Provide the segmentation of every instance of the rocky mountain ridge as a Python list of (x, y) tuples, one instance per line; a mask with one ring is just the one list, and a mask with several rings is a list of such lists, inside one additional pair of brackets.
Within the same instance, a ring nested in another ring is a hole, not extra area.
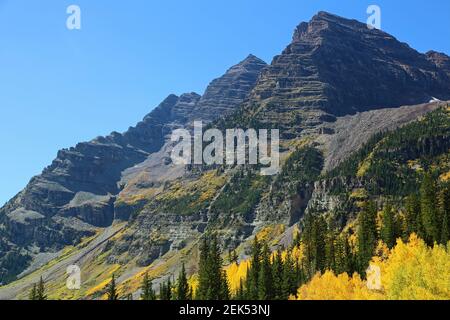
[(448, 56), (437, 53), (422, 54), (383, 31), (375, 29), (368, 29), (366, 24), (324, 12), (320, 12), (307, 23), (303, 22), (296, 29), (292, 41), (281, 54), (275, 57), (269, 67), (263, 70), (260, 78), (252, 91), (239, 120), (245, 124), (278, 125), (287, 139), (301, 134), (302, 129), (314, 128), (318, 123), (332, 119), (337, 116), (375, 109), (427, 103), (433, 98), (444, 100), (450, 99), (450, 79), (448, 73)]
[(56, 159), (39, 176), (33, 177), (27, 187), (0, 209), (0, 224), (4, 226), (0, 238), (6, 248), (0, 251), (5, 253), (14, 250), (25, 253), (28, 247), (37, 247), (40, 251), (57, 250), (67, 245), (76, 244), (85, 236), (92, 235), (97, 227), (108, 227), (115, 218), (115, 201), (122, 188), (121, 183), (123, 171), (143, 162), (152, 154), (160, 150), (166, 143), (171, 132), (175, 129), (189, 126), (193, 120), (202, 120), (206, 123), (217, 117), (231, 112), (238, 107), (255, 83), (259, 73), (266, 65), (262, 60), (250, 55), (240, 63), (230, 69), (220, 78), (213, 81), (207, 88), (203, 97), (195, 93), (188, 93), (180, 96), (170, 95), (139, 123), (122, 134), (115, 132), (105, 137), (99, 137), (89, 142), (79, 143), (75, 147), (59, 151)]

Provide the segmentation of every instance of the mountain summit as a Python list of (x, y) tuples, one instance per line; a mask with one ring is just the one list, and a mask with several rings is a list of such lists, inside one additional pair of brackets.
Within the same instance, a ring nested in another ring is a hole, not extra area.
[[(246, 108), (245, 116), (253, 122), (271, 123), (280, 125), (288, 131), (292, 131), (293, 121), (306, 127), (318, 121), (318, 115), (325, 113), (337, 116), (386, 107), (396, 107), (427, 102), (434, 97), (441, 100), (450, 99), (450, 78), (448, 72), (448, 57), (436, 53), (422, 54), (388, 34), (380, 30), (368, 28), (366, 24), (324, 12), (320, 12), (307, 23), (303, 22), (295, 30), (292, 41), (282, 53), (274, 58), (270, 66), (263, 71), (252, 93)], [(311, 110), (320, 111), (313, 117)]]

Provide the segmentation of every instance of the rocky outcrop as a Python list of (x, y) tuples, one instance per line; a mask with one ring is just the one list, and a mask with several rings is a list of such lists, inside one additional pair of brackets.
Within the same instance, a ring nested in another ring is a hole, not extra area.
[(446, 54), (434, 51), (430, 51), (426, 53), (427, 58), (432, 62), (439, 68), (445, 71), (450, 78), (450, 57)]
[(222, 117), (229, 115), (238, 108), (253, 88), (261, 72), (267, 65), (265, 62), (253, 55), (249, 55), (246, 59), (229, 69), (225, 75), (211, 82), (199, 102), (194, 117), (202, 120), (208, 122), (216, 119), (219, 114)]

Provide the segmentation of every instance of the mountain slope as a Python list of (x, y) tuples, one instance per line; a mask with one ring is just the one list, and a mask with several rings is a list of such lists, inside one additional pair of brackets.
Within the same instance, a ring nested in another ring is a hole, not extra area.
[[(251, 89), (266, 63), (251, 55), (229, 70), (225, 75), (211, 83), (205, 92), (204, 98), (195, 93), (184, 94), (180, 96), (170, 95), (156, 108), (139, 123), (122, 134), (115, 132), (106, 137), (99, 137), (89, 142), (80, 143), (73, 148), (59, 151), (57, 157), (49, 167), (45, 168), (41, 175), (34, 177), (25, 189), (0, 209), (1, 239), (0, 253), (11, 252), (7, 256), (0, 254), (0, 283), (11, 279), (24, 268), (30, 258), (27, 253), (58, 250), (65, 246), (78, 243), (82, 237), (92, 235), (97, 227), (108, 227), (115, 218), (115, 205), (116, 197), (124, 186), (120, 184), (123, 171), (145, 161), (151, 154), (161, 150), (173, 129), (185, 127), (194, 120), (203, 120), (207, 122), (237, 108)], [(209, 113), (202, 115), (206, 107)], [(11, 263), (17, 267), (10, 268)], [(14, 270), (9, 272), (4, 269)]]

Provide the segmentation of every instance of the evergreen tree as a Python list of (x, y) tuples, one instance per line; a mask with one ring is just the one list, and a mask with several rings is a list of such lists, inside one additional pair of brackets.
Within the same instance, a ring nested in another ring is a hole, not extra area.
[(209, 270), (208, 261), (208, 255), (209, 251), (208, 240), (206, 235), (202, 240), (199, 250), (200, 251), (199, 266), (199, 283), (198, 287), (196, 291), (196, 299), (202, 300), (206, 300), (208, 297), (209, 279), (210, 275), (208, 274)]
[(144, 277), (141, 288), (142, 291), (141, 295), (141, 299), (144, 300), (156, 300), (156, 295), (153, 289), (153, 285), (148, 275), (148, 273), (147, 272), (144, 276)]
[(450, 219), (449, 221), (450, 215), (450, 190), (449, 183), (445, 183), (441, 188), (439, 192), (438, 199), (438, 207), (439, 217), (441, 221), (441, 230), (440, 243), (445, 245), (450, 239)]
[(295, 263), (292, 258), (291, 253), (290, 255), (289, 251), (285, 258), (283, 271), (282, 292), (282, 297), (284, 300), (288, 299), (290, 295), (294, 294), (295, 295), (297, 293), (298, 285), (295, 272)]
[(426, 173), (423, 180), (420, 190), (421, 197), (420, 201), (421, 207), (421, 214), (422, 222), (424, 230), (424, 240), (430, 245), (441, 240), (439, 236), (440, 234), (437, 208), (436, 203), (436, 184), (430, 173)]
[(390, 204), (386, 204), (383, 210), (382, 215), (382, 221), (380, 233), (380, 237), (383, 241), (390, 249), (394, 247), (396, 239), (395, 230), (395, 225), (394, 216), (391, 205)]
[(301, 266), (298, 261), (297, 259), (295, 262), (295, 271), (296, 285), (297, 283), (296, 287), (299, 287), (306, 283), (303, 271)]
[(37, 300), (37, 284), (35, 283), (30, 291), (29, 296), (29, 300)]
[(164, 282), (160, 284), (160, 300), (167, 301), (173, 300), (172, 299), (172, 283), (170, 279), (170, 277), (168, 277), (167, 280), (168, 281), (164, 283)]
[(283, 279), (284, 265), (282, 257), (282, 252), (279, 248), (276, 253), (273, 259), (272, 268), (273, 281), (274, 299), (280, 300), (283, 299), (283, 292), (282, 287)]
[(331, 231), (326, 236), (326, 240), (325, 244), (326, 244), (325, 248), (326, 258), (326, 268), (330, 270), (336, 270), (336, 251), (335, 253), (336, 247), (336, 237), (335, 233)]
[(423, 238), (423, 230), (421, 220), (420, 205), (420, 201), (416, 194), (411, 194), (413, 195), (408, 196), (406, 200), (405, 209), (406, 209), (405, 216), (405, 225), (406, 235), (404, 236), (404, 240), (407, 241), (412, 233), (416, 233), (419, 236)]
[(247, 292), (247, 298), (251, 300), (257, 300), (259, 292), (258, 288), (259, 278), (259, 274), (261, 266), (261, 245), (256, 236), (255, 237), (253, 243), (250, 263), (250, 267), (247, 273), (247, 286), (246, 284)]
[(221, 290), (219, 298), (219, 300), (229, 300), (231, 295), (230, 292), (230, 288), (226, 271), (223, 270), (222, 273)]
[(196, 299), (203, 300), (225, 300), (229, 298), (229, 293), (228, 280), (223, 274), (221, 252), (216, 235), (212, 235), (204, 238), (200, 247), (199, 276), (199, 285), (197, 290)]
[(33, 287), (30, 292), (29, 297), (30, 300), (47, 300), (47, 297), (45, 293), (45, 284), (43, 279), (41, 275), (39, 282), (38, 283), (33, 285)]
[(259, 300), (272, 300), (274, 291), (273, 287), (273, 283), (272, 268), (270, 259), (271, 253), (267, 244), (265, 243), (261, 254), (261, 258), (260, 271), (258, 277), (258, 296)]
[(322, 215), (315, 220), (313, 232), (313, 236), (315, 244), (315, 270), (319, 271), (324, 272), (327, 266), (326, 259), (326, 251), (327, 225), (325, 220)]
[(308, 264), (308, 275), (310, 278), (318, 271), (323, 271), (327, 268), (326, 247), (326, 242), (327, 232), (328, 228), (325, 219), (321, 216), (314, 216), (310, 214), (305, 217), (304, 224), (303, 236), (302, 240), (305, 245), (305, 253)]
[(107, 300), (118, 300), (118, 294), (116, 286), (115, 277), (114, 273), (110, 282), (107, 287)]
[(207, 300), (222, 300), (223, 281), (222, 266), (222, 261), (221, 254), (216, 235), (212, 235), (210, 245), (207, 262), (208, 274), (209, 282), (208, 280)]
[(335, 270), (334, 270), (336, 274), (341, 274), (345, 272), (349, 274), (352, 274), (350, 258), (350, 249), (348, 241), (348, 237), (345, 233), (341, 233), (336, 239), (335, 254)]
[(364, 275), (366, 270), (373, 255), (377, 242), (377, 232), (376, 223), (377, 209), (376, 205), (373, 201), (369, 201), (360, 213), (358, 217), (358, 225), (359, 223), (358, 232), (358, 272), (362, 275)]
[(177, 282), (177, 300), (188, 300), (189, 292), (189, 285), (187, 279), (185, 268), (185, 264), (183, 262), (182, 267)]
[(246, 300), (244, 285), (243, 279), (241, 278), (240, 280), (239, 287), (236, 294), (235, 299), (238, 300)]

